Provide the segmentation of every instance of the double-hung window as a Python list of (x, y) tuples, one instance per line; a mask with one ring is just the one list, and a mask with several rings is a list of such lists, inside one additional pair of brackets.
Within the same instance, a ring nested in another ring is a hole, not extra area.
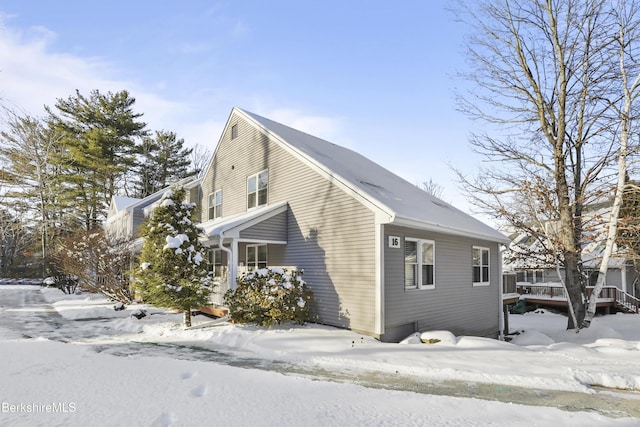
[(222, 253), (221, 249), (210, 249), (208, 252), (208, 268), (211, 275), (215, 277), (222, 276)]
[(215, 192), (210, 194), (209, 193), (208, 204), (208, 219), (211, 220), (222, 216), (222, 189)]
[(490, 270), (489, 268), (490, 252), (488, 248), (480, 247), (473, 247), (472, 263), (473, 277), (473, 286), (488, 286), (490, 283)]
[(523, 270), (516, 272), (516, 279), (518, 282), (539, 283), (544, 282), (544, 274), (542, 270)]
[(262, 206), (267, 204), (268, 194), (268, 170), (263, 171), (251, 176), (247, 180), (247, 208), (250, 209), (256, 207)]
[(404, 255), (405, 273), (405, 290), (418, 289), (431, 289), (435, 288), (435, 242), (430, 240), (410, 239), (405, 239)]
[(246, 262), (248, 271), (259, 269), (267, 268), (267, 244), (256, 244), (254, 245), (247, 245), (246, 250)]

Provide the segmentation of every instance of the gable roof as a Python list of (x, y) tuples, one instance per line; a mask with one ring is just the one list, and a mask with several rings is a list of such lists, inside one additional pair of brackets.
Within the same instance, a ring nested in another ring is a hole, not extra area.
[(287, 201), (252, 209), (242, 213), (205, 222), (201, 226), (208, 238), (214, 238), (224, 233), (226, 237), (233, 237), (238, 238), (240, 232), (254, 225), (273, 217), (278, 214), (286, 212), (288, 208)]
[(114, 195), (112, 198), (112, 205), (116, 213), (134, 204), (138, 203), (142, 199)]
[(498, 231), (447, 203), (433, 196), (356, 152), (257, 115), (234, 107), (230, 117), (237, 113), (269, 134), (286, 149), (346, 191), (382, 217), (387, 219), (381, 222), (446, 233), (479, 238), (502, 243), (509, 243), (509, 239)]
[[(155, 202), (169, 189), (173, 188), (174, 186), (181, 187), (188, 189), (198, 185), (201, 181), (202, 177), (187, 177), (173, 183), (149, 195), (142, 199), (136, 198), (131, 198), (120, 196), (113, 196), (114, 203), (116, 202), (116, 198), (121, 199), (120, 203), (127, 203), (122, 206), (122, 209), (127, 208), (137, 208), (141, 207), (143, 208)], [(117, 208), (116, 212), (120, 210)]]

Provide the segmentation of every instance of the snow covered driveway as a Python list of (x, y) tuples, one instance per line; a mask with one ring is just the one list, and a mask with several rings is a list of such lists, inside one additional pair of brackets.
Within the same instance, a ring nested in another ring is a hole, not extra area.
[[(554, 344), (522, 346), (461, 336), (454, 345), (383, 344), (347, 331), (313, 325), (307, 327), (266, 329), (228, 325), (184, 331), (178, 324), (180, 316), (157, 313), (139, 321), (122, 312), (114, 312), (106, 301), (81, 298), (54, 302), (55, 312), (43, 297), (52, 302), (51, 296), (37, 288), (18, 289), (0, 288), (0, 425), (131, 425), (182, 426), (218, 422), (230, 425), (512, 425), (638, 425), (638, 419), (611, 417), (639, 416), (637, 395), (598, 391), (588, 386), (589, 378), (608, 376), (626, 384), (637, 375), (638, 342), (612, 337), (598, 343), (562, 343), (551, 337), (556, 329), (550, 315), (540, 316), (540, 331), (521, 334), (532, 340), (552, 340)], [(432, 394), (487, 398), (549, 406), (535, 407)], [(624, 333), (631, 319), (618, 329), (602, 326), (607, 336)], [(551, 405), (573, 410), (596, 408), (599, 412), (562, 412)], [(528, 363), (532, 366), (530, 377), (520, 365)], [(617, 368), (603, 372), (604, 362)], [(464, 380), (465, 375), (479, 380), (469, 383)], [(503, 375), (511, 369), (513, 378)], [(556, 381), (548, 380), (555, 371)], [(536, 383), (538, 390), (527, 390)], [(566, 369), (574, 367), (572, 376)]]

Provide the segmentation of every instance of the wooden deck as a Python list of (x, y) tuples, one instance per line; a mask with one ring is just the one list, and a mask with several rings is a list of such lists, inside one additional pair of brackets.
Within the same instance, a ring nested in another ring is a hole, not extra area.
[(229, 310), (228, 309), (224, 307), (207, 306), (205, 307), (201, 307), (197, 309), (197, 312), (214, 317), (219, 318), (225, 317), (229, 314)]
[[(518, 282), (516, 288), (518, 294), (530, 304), (553, 307), (567, 307), (568, 301), (566, 294), (563, 288), (556, 284), (533, 284)], [(620, 311), (628, 313), (640, 313), (640, 299), (622, 291), (616, 287), (612, 286), (605, 286), (602, 290), (597, 300), (596, 307), (608, 313), (612, 311)], [(594, 287), (587, 287), (587, 293), (589, 298), (593, 291)]]

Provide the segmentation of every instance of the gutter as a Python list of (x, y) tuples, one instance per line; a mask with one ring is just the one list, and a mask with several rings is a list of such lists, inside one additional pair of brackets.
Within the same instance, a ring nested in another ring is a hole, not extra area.
[(394, 217), (391, 224), (401, 226), (425, 230), (428, 231), (471, 238), (488, 241), (505, 245), (509, 244), (512, 241), (506, 236), (496, 230), (493, 230), (489, 225), (483, 224), (490, 230), (495, 231), (495, 233), (486, 233), (475, 231), (461, 229), (448, 226), (438, 223), (430, 223), (414, 220), (404, 218)]

